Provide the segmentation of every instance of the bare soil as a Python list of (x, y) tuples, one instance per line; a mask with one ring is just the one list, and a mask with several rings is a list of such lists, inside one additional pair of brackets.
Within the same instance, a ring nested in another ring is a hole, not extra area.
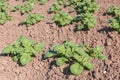
[[(110, 28), (106, 22), (111, 16), (106, 15), (105, 13), (108, 7), (114, 5), (119, 6), (120, 8), (120, 0), (96, 0), (99, 5), (100, 5), (100, 10), (95, 13), (98, 23), (95, 28), (93, 28), (87, 31), (75, 31), (75, 25), (68, 25), (64, 27), (60, 28), (51, 20), (48, 18), (50, 18), (55, 14), (48, 14), (49, 8), (54, 4), (52, 3), (56, 0), (49, 0), (46, 5), (42, 5), (36, 4), (35, 8), (34, 9), (31, 13), (37, 12), (44, 16), (46, 16), (46, 19), (28, 28), (25, 27), (25, 25), (19, 26), (18, 25), (22, 19), (23, 19), (29, 14), (22, 15), (21, 16), (20, 11), (14, 12), (9, 12), (12, 17), (13, 15), (14, 20), (10, 21), (3, 25), (0, 25), (0, 52), (8, 45), (14, 43), (15, 40), (21, 35), (31, 38), (38, 42), (44, 42), (46, 46), (44, 52), (41, 53), (40, 53), (38, 57), (34, 58), (34, 60), (25, 66), (23, 67), (19, 66), (15, 61), (14, 63), (10, 56), (0, 56), (0, 80), (120, 80), (120, 34)], [(84, 71), (81, 75), (75, 76), (70, 74), (68, 68), (66, 68), (67, 65), (61, 67), (57, 67), (55, 66), (52, 58), (50, 59), (43, 60), (43, 55), (46, 50), (47, 51), (52, 45), (57, 43), (61, 43), (66, 40), (70, 40), (78, 44), (85, 42), (86, 43), (93, 47), (97, 45), (100, 45), (104, 47), (104, 52), (108, 57), (109, 58), (105, 61), (101, 61), (96, 59), (92, 62), (95, 64), (95, 69), (91, 71)], [(8, 1), (9, 7), (11, 7), (17, 4), (25, 4), (25, 2), (21, 1), (10, 0)], [(50, 23), (52, 24), (47, 24)]]

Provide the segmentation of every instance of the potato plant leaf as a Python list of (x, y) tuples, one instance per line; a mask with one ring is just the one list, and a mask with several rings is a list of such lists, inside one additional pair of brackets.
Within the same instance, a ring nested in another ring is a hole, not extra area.
[(27, 55), (26, 53), (24, 54), (20, 57), (20, 62), (22, 66), (23, 64), (23, 66), (29, 63), (32, 59), (33, 58), (29, 55)]
[(108, 57), (104, 54), (99, 53), (98, 58), (102, 60), (106, 60), (107, 58)]
[(61, 66), (65, 64), (66, 61), (68, 61), (67, 58), (63, 57), (61, 58), (56, 59), (56, 62), (57, 66)]
[(46, 52), (44, 56), (45, 60), (47, 58), (50, 58), (57, 55), (54, 51), (50, 50)]
[(70, 72), (75, 75), (81, 74), (83, 72), (84, 68), (84, 67), (79, 64), (79, 63), (75, 63), (71, 65), (70, 68)]
[(89, 70), (93, 70), (94, 68), (94, 64), (89, 62), (85, 62), (84, 61), (83, 66)]
[(11, 50), (14, 48), (12, 47), (14, 46), (10, 45), (5, 48), (4, 49), (3, 51), (2, 49), (2, 53), (7, 54), (11, 53)]

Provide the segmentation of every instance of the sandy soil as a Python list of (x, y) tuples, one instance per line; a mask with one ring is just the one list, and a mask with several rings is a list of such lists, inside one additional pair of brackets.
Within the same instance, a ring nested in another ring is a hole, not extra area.
[[(43, 52), (31, 62), (27, 65), (23, 67), (20, 66), (16, 63), (12, 61), (11, 57), (7, 56), (0, 56), (0, 80), (120, 80), (120, 34), (110, 28), (106, 22), (111, 16), (106, 15), (105, 13), (107, 8), (112, 5), (115, 5), (120, 7), (120, 0), (96, 0), (100, 7), (99, 11), (95, 13), (98, 23), (95, 28), (91, 29), (88, 31), (81, 31), (75, 32), (75, 25), (70, 25), (60, 28), (54, 23), (51, 22), (54, 22), (51, 20), (47, 18), (51, 18), (54, 14), (48, 14), (47, 12), (52, 5), (55, 0), (49, 0), (47, 4), (46, 5), (42, 5), (36, 4), (35, 8), (34, 9), (31, 13), (37, 12), (38, 13), (47, 17), (45, 20), (38, 23), (31, 27), (27, 28), (26, 29), (25, 25), (19, 26), (18, 25), (22, 19), (24, 19), (27, 15), (27, 14), (20, 16), (20, 11), (14, 12), (10, 12), (10, 15), (13, 16), (14, 20), (8, 22), (4, 25), (0, 25), (0, 52), (9, 44), (11, 44), (21, 35), (32, 38), (33, 39), (38, 42), (42, 42), (45, 43), (46, 47), (44, 51), (48, 50), (53, 44), (57, 43), (61, 43), (66, 40), (70, 40), (75, 42), (79, 44), (84, 42), (87, 43), (92, 46), (100, 45), (104, 47), (104, 52), (108, 57), (109, 58), (105, 61), (101, 61), (96, 59), (93, 61), (95, 64), (95, 69), (92, 71), (83, 71), (85, 72), (78, 76), (74, 76), (70, 74), (68, 68), (64, 67), (68, 65), (66, 65), (61, 67), (56, 67), (54, 64), (53, 59), (49, 59), (45, 60), (42, 59), (43, 55), (44, 52)], [(23, 4), (26, 2), (11, 0), (8, 1), (10, 7), (11, 7), (17, 4)], [(52, 24), (48, 24), (48, 23), (52, 23)]]

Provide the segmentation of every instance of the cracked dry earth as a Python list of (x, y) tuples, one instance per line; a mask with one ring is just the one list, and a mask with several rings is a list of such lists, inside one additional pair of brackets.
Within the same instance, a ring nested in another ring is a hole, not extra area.
[[(114, 5), (119, 6), (120, 8), (120, 0), (96, 0), (99, 5), (100, 5), (100, 9), (95, 14), (98, 23), (95, 28), (91, 29), (88, 31), (80, 31), (76, 32), (74, 31), (75, 27), (75, 25), (68, 25), (64, 27), (60, 28), (54, 23), (50, 24), (46, 23), (47, 22), (52, 22), (54, 21), (47, 19), (53, 16), (55, 14), (48, 14), (47, 12), (52, 5), (55, 0), (49, 0), (46, 5), (42, 5), (36, 4), (34, 9), (31, 13), (37, 12), (44, 16), (49, 17), (45, 19), (45, 20), (38, 23), (31, 27), (27, 28), (23, 24), (22, 26), (18, 26), (19, 22), (27, 16), (27, 14), (20, 16), (20, 11), (14, 12), (10, 12), (10, 15), (13, 16), (14, 20), (10, 21), (3, 25), (0, 25), (0, 52), (9, 44), (11, 44), (21, 35), (31, 38), (38, 42), (42, 42), (45, 43), (46, 47), (45, 46), (44, 52), (40, 53), (38, 57), (34, 58), (34, 60), (25, 66), (23, 67), (20, 66), (11, 59), (11, 57), (7, 56), (0, 56), (0, 80), (120, 80), (120, 34), (110, 28), (106, 22), (106, 21), (112, 17), (104, 14), (109, 6)], [(50, 59), (43, 60), (42, 58), (45, 51), (49, 49), (52, 45), (57, 43), (61, 43), (66, 40), (70, 40), (78, 44), (85, 42), (92, 46), (100, 45), (104, 47), (104, 52), (108, 57), (109, 58), (105, 61), (101, 61), (96, 59), (92, 62), (96, 65), (95, 66), (94, 70), (90, 71), (84, 71), (81, 75), (75, 76), (70, 74), (66, 64), (65, 65), (61, 67), (57, 67), (55, 66), (52, 58)], [(10, 7), (11, 7), (17, 4), (25, 4), (25, 2), (12, 0), (9, 0), (8, 3)]]

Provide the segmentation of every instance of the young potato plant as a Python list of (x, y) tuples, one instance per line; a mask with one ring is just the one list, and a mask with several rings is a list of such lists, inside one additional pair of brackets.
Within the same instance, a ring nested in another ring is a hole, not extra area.
[(33, 10), (35, 3), (38, 1), (41, 3), (39, 4), (44, 4), (48, 1), (47, 0), (28, 0), (28, 2), (23, 6), (19, 5), (15, 5), (12, 9), (11, 11), (16, 12), (14, 11), (21, 10), (21, 12), (22, 14), (27, 13)]
[(55, 12), (55, 13), (60, 11), (61, 10), (61, 6), (56, 2), (55, 2), (52, 7), (51, 7), (49, 11), (51, 12)]
[(110, 14), (117, 16), (120, 16), (120, 8), (116, 6), (112, 6), (108, 8), (107, 13)]
[(58, 12), (60, 13), (56, 13), (53, 18), (53, 19), (58, 26), (61, 27), (69, 24), (72, 23), (73, 19), (73, 17), (69, 14), (65, 12)]
[(110, 26), (120, 33), (120, 16), (117, 16), (117, 17), (110, 19), (108, 22)]
[(108, 20), (109, 26), (110, 26), (116, 30), (116, 31), (120, 33), (120, 8), (116, 6), (112, 6), (108, 8), (107, 13), (115, 16), (114, 18)]
[(81, 1), (79, 0), (56, 0), (56, 1), (50, 9), (50, 12), (55, 12), (55, 13), (61, 10), (62, 6), (64, 7), (69, 6), (74, 4), (75, 5), (79, 2)]
[(38, 0), (40, 3), (41, 4), (43, 5), (47, 3), (46, 2), (49, 0)]
[(83, 12), (81, 13), (85, 12), (83, 13), (89, 12), (94, 13), (97, 9), (98, 11), (99, 7), (95, 0), (81, 0), (81, 2), (78, 2), (76, 6), (75, 5), (75, 10), (79, 12)]
[(56, 4), (57, 3), (60, 5), (64, 5), (65, 2), (69, 0), (56, 0)]
[(72, 74), (77, 75), (82, 73), (85, 69), (92, 70), (93, 70), (94, 66), (94, 64), (90, 61), (94, 58), (97, 58), (103, 60), (105, 60), (107, 58), (106, 55), (102, 54), (103, 50), (104, 49), (100, 46), (95, 47), (97, 48), (92, 48), (86, 44), (81, 45), (77, 45), (74, 43), (70, 41), (67, 41), (62, 44), (58, 44), (53, 46), (53, 49), (48, 51), (49, 52), (46, 52), (44, 56), (45, 60), (47, 58), (55, 57), (56, 58), (55, 62), (56, 60), (56, 65), (59, 66), (61, 66), (65, 64), (66, 63), (70, 64), (70, 65), (69, 69)]
[(58, 0), (56, 1), (59, 5), (68, 6), (75, 5), (79, 2), (81, 2), (81, 0)]
[(12, 9), (11, 11), (15, 12), (16, 11), (21, 9), (23, 7), (20, 5), (15, 5)]
[(39, 53), (40, 52), (43, 50), (44, 46), (44, 44), (42, 43), (37, 43), (32, 40), (27, 38), (23, 36), (19, 36), (21, 37), (14, 43), (15, 44), (9, 45), (5, 48), (4, 49), (2, 52), (2, 54), (4, 54), (8, 55), (8, 54), (12, 55), (14, 61), (19, 63), (24, 66), (25, 65), (32, 61), (32, 57), (35, 56), (37, 56)]
[(12, 19), (12, 17), (8, 15), (7, 11), (8, 7), (8, 6), (5, 0), (1, 0), (0, 3), (0, 24), (2, 25), (6, 23), (7, 21)]
[(34, 6), (37, 1), (38, 0), (28, 0), (28, 1), (23, 7), (22, 5), (21, 12), (22, 14), (27, 13), (33, 10)]
[(0, 3), (0, 12), (6, 12), (7, 8), (8, 10), (8, 5), (6, 1), (5, 0), (1, 0)]
[(29, 14), (25, 20), (24, 19), (22, 23), (26, 24), (27, 27), (29, 27), (33, 25), (38, 22), (39, 22), (45, 18), (46, 17), (39, 15), (41, 14), (35, 13), (31, 13), (33, 14)]
[(69, 6), (74, 5), (74, 6), (78, 5), (81, 1), (82, 0), (67, 0), (66, 2), (66, 6)]
[(76, 19), (74, 20), (77, 22), (81, 21), (81, 23), (77, 28), (77, 30), (81, 30), (85, 29), (85, 30), (95, 27), (95, 26), (97, 22), (95, 16), (91, 13), (82, 13), (84, 14), (77, 15)]
[[(96, 19), (94, 15), (94, 12), (99, 9), (99, 7), (96, 2), (95, 0), (82, 0), (78, 1), (76, 1), (78, 0), (74, 1), (76, 4), (75, 7), (76, 8), (74, 8), (78, 15), (77, 16), (75, 19), (75, 22), (79, 22), (79, 20), (81, 24), (77, 27), (77, 30), (83, 30), (83, 29), (87, 30), (91, 28), (95, 27), (96, 23), (97, 23)], [(76, 2), (78, 2), (77, 4)]]

